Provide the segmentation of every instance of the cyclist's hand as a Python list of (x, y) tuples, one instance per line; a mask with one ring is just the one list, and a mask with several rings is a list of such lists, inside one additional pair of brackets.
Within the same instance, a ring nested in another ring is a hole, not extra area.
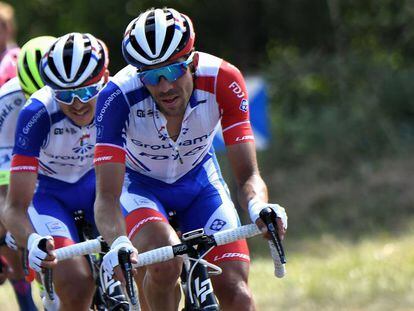
[[(41, 236), (37, 233), (33, 233), (29, 236), (27, 245), (29, 266), (37, 272), (41, 272), (43, 268), (52, 268), (56, 266), (57, 260), (54, 251), (54, 239), (50, 236)], [(44, 244), (46, 251), (43, 250), (42, 244)]]
[(110, 250), (103, 258), (102, 264), (103, 268), (107, 274), (114, 277), (114, 279), (118, 280), (125, 285), (125, 281), (121, 267), (119, 266), (119, 262), (118, 251), (122, 248), (124, 248), (128, 251), (133, 251), (130, 258), (132, 263), (137, 263), (137, 257), (138, 253), (136, 249), (132, 244), (128, 237), (124, 236), (121, 236), (114, 240), (111, 246)]
[(259, 200), (251, 199), (248, 204), (249, 214), (252, 222), (256, 224), (263, 233), (265, 237), (269, 239), (270, 235), (267, 232), (267, 228), (263, 221), (261, 220), (259, 215), (261, 210), (267, 207), (269, 207), (274, 210), (277, 216), (277, 222), (278, 232), (280, 239), (283, 239), (288, 225), (287, 215), (285, 210), (281, 205), (275, 204), (266, 203)]
[(18, 249), (18, 247), (15, 239), (12, 234), (11, 234), (8, 230), (6, 234), (5, 241), (6, 243), (9, 248), (17, 251)]

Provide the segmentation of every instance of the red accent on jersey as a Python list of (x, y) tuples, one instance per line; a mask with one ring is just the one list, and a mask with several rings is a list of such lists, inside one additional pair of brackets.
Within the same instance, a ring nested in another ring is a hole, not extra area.
[(251, 141), (254, 141), (253, 133), (250, 125), (248, 105), (248, 96), (245, 82), (241, 73), (237, 68), (223, 60), (217, 76), (217, 85), (216, 96), (222, 118), (221, 122), (225, 144), (229, 145)]
[(214, 94), (214, 92), (215, 78), (211, 76), (200, 76), (202, 77), (197, 77), (195, 80), (195, 88), (201, 90)]
[(168, 221), (163, 214), (153, 209), (149, 208), (140, 208), (135, 210), (128, 214), (125, 220), (127, 229), (128, 237), (131, 241), (133, 238), (146, 223), (155, 222), (163, 222), (168, 223)]
[(125, 163), (125, 155), (126, 153), (124, 149), (118, 146), (112, 145), (101, 144), (97, 144), (96, 146), (95, 144), (94, 162), (95, 166), (100, 165), (104, 163)]
[(228, 244), (218, 246), (214, 248), (207, 254), (205, 259), (210, 262), (214, 263), (226, 261), (239, 261), (250, 262), (249, 250), (247, 244), (246, 240), (241, 240)]
[(36, 173), (38, 170), (38, 160), (36, 157), (26, 156), (16, 154), (14, 155), (13, 156), (10, 171), (11, 173), (24, 172), (31, 172)]

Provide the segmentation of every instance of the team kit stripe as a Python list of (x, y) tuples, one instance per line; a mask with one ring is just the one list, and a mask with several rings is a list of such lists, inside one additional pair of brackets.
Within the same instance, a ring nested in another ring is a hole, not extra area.
[(38, 168), (38, 160), (36, 157), (32, 157), (20, 155), (18, 155), (17, 154), (13, 156), (10, 171), (11, 173), (22, 172), (37, 172)]
[(118, 146), (110, 144), (97, 144), (95, 147), (94, 163), (95, 165), (99, 165), (105, 163), (125, 163), (125, 155), (126, 153), (124, 149)]

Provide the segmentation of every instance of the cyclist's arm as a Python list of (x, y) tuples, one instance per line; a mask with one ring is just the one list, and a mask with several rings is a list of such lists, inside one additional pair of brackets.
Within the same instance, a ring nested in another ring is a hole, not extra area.
[[(223, 135), (228, 152), (228, 156), (238, 187), (238, 199), (240, 204), (244, 209), (248, 210), (249, 202), (268, 202), (268, 194), (266, 185), (261, 177), (258, 169), (253, 132), (250, 124), (248, 94), (244, 79), (240, 71), (235, 67), (223, 61), (220, 67), (219, 73), (217, 79), (217, 100), (222, 116), (221, 123), (223, 131)], [(280, 229), (279, 233), (282, 238), (284, 234), (284, 227), (280, 217), (278, 220)], [(266, 231), (264, 223), (257, 219), (256, 224), (264, 231)]]
[(125, 222), (120, 207), (120, 203), (119, 201), (125, 174), (125, 165), (121, 163), (104, 163), (95, 167), (96, 175), (96, 186), (95, 215), (95, 220), (99, 231), (110, 246), (117, 237), (126, 235)]
[[(257, 200), (263, 202), (268, 202), (268, 192), (267, 187), (259, 172), (256, 156), (255, 144), (252, 142), (247, 142), (249, 143), (238, 144), (227, 146), (227, 153), (238, 188), (238, 200), (241, 207), (248, 211), (248, 202), (251, 200)], [(279, 217), (276, 222), (278, 222), (279, 236), (283, 239), (286, 232), (282, 221)], [(264, 223), (259, 218), (256, 223), (260, 229), (266, 231)]]
[(28, 236), (35, 231), (28, 217), (27, 210), (30, 203), (33, 197), (37, 181), (39, 161), (38, 159), (41, 147), (48, 136), (50, 128), (50, 118), (44, 105), (39, 101), (34, 99), (20, 111), (16, 126), (15, 137), (10, 173), (10, 180), (9, 189), (6, 201), (6, 206), (3, 214), (6, 227), (13, 234), (19, 246), (26, 246)]
[(238, 200), (240, 205), (247, 210), (247, 205), (250, 200), (254, 198), (258, 199), (264, 202), (268, 202), (268, 194), (266, 185), (259, 173), (256, 155), (255, 144), (251, 141), (246, 143), (238, 144), (227, 146), (227, 153), (238, 188)]
[(10, 175), (9, 191), (7, 197), (5, 208), (3, 212), (3, 220), (7, 228), (15, 238), (19, 246), (26, 246), (27, 240), (29, 235), (34, 232), (34, 230), (29, 219), (27, 211), (29, 205), (32, 199), (37, 180), (37, 173), (33, 172), (18, 172)]

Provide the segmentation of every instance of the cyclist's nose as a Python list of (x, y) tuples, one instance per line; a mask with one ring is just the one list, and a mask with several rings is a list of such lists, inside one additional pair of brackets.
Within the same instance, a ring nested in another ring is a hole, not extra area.
[(157, 86), (159, 91), (163, 93), (165, 93), (169, 91), (169, 90), (173, 88), (173, 84), (166, 79), (165, 77), (161, 76), (159, 82)]
[(72, 106), (74, 109), (78, 109), (77, 110), (82, 108), (83, 104), (77, 97), (75, 97), (73, 103), (72, 102)]

